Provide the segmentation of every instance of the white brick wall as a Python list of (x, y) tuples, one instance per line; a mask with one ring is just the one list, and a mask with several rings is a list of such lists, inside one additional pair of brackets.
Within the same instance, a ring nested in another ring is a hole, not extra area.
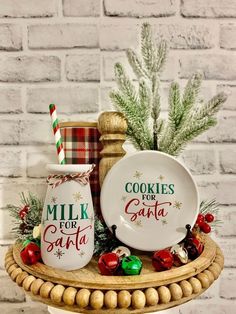
[(56, 160), (55, 150), (48, 113), (48, 103), (55, 102), (58, 106), (58, 112), (62, 120), (94, 120), (100, 110), (112, 109), (108, 96), (109, 90), (115, 86), (113, 66), (115, 62), (120, 61), (127, 65), (124, 50), (128, 47), (136, 48), (139, 44), (138, 34), (143, 21), (149, 21), (153, 26), (156, 42), (163, 38), (168, 39), (170, 48), (169, 58), (162, 76), (161, 96), (164, 110), (167, 109), (167, 94), (169, 83), (174, 79), (178, 79), (182, 87), (194, 70), (202, 71), (205, 78), (202, 91), (203, 98), (209, 98), (217, 91), (224, 91), (228, 93), (228, 99), (219, 114), (219, 122), (217, 126), (191, 143), (181, 157), (195, 176), (202, 199), (216, 198), (222, 205), (220, 216), (224, 223), (216, 238), (224, 252), (226, 268), (221, 279), (199, 299), (176, 309), (169, 310), (165, 313), (196, 314), (235, 314), (236, 237), (236, 93), (236, 0), (64, 0), (0, 0), (0, 119), (1, 123), (0, 144), (0, 287), (0, 310), (4, 314), (34, 313), (39, 314), (46, 313), (46, 307), (26, 300), (23, 293), (12, 283), (3, 270), (3, 258), (8, 246), (13, 240), (10, 231), (11, 222), (5, 204), (18, 202), (18, 192), (30, 190), (44, 197), (45, 191), (45, 164)]

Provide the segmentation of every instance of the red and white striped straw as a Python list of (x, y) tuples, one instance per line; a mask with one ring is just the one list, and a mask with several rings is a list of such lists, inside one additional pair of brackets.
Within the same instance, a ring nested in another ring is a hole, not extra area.
[(52, 124), (54, 135), (57, 152), (58, 157), (60, 165), (61, 164), (65, 164), (65, 156), (62, 141), (59, 124), (59, 122), (57, 118), (56, 108), (55, 104), (50, 104), (49, 107)]

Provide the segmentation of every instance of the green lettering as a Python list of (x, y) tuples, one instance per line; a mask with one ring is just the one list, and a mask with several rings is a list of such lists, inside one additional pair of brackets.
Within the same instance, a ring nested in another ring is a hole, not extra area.
[(88, 219), (89, 218), (87, 212), (88, 207), (88, 203), (84, 204), (80, 204), (81, 210), (81, 217), (79, 218), (84, 219)]
[(52, 209), (50, 206), (50, 204), (48, 204), (47, 207), (47, 216), (46, 220), (48, 220), (48, 216), (49, 214), (52, 215), (53, 213), (53, 220), (57, 220), (57, 204), (53, 205)]
[(61, 204), (61, 220), (65, 220), (65, 204)]
[(174, 194), (174, 184), (170, 184), (169, 186), (170, 192), (169, 194)]
[(146, 193), (146, 184), (145, 183), (141, 183), (140, 188), (140, 192), (142, 193)]
[(154, 188), (154, 184), (152, 184), (148, 183), (148, 193), (153, 194), (155, 193), (153, 189)]
[(167, 184), (162, 184), (162, 194), (168, 194), (167, 189)]
[(74, 219), (73, 216), (73, 205), (75, 204), (69, 204), (69, 220), (77, 220), (78, 218), (78, 214)]
[[(125, 186), (125, 190), (127, 193), (131, 193), (132, 191), (132, 183), (128, 182), (128, 184), (127, 182)], [(128, 190), (128, 185), (131, 185), (131, 190)]]
[(139, 191), (139, 184), (138, 183), (134, 183), (133, 186), (133, 191), (134, 193), (138, 193)]

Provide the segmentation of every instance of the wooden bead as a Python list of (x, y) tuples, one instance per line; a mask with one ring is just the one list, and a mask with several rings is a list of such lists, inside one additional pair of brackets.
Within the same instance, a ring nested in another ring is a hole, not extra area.
[(11, 261), (6, 262), (4, 266), (5, 266), (6, 271), (8, 272), (9, 267), (15, 264), (15, 261), (13, 260), (9, 260)]
[(10, 263), (8, 262), (14, 261), (15, 264), (15, 262), (13, 256), (14, 255), (9, 255), (11, 256), (6, 257), (4, 262), (6, 263), (4, 264)]
[(214, 278), (213, 274), (208, 270), (204, 270), (203, 273), (207, 275), (210, 283), (211, 285), (213, 283), (215, 279)]
[(115, 291), (109, 290), (111, 291), (107, 291), (105, 294), (104, 302), (106, 307), (109, 309), (115, 309), (117, 306), (117, 293)]
[(217, 269), (215, 267), (211, 266), (209, 267), (208, 268), (208, 269), (212, 274), (213, 275), (215, 280), (219, 277), (219, 273)]
[(184, 297), (188, 297), (193, 293), (193, 289), (191, 284), (186, 280), (184, 280), (179, 283), (179, 284), (182, 290), (183, 294)]
[(21, 286), (22, 284), (22, 283), (27, 276), (28, 278), (28, 273), (24, 271), (22, 272), (17, 276), (16, 281), (17, 285)]
[(76, 289), (72, 287), (69, 287), (65, 289), (63, 296), (63, 300), (66, 305), (74, 305), (75, 301), (75, 298), (77, 293), (77, 289)]
[(35, 280), (37, 279), (33, 276), (31, 275), (27, 277), (26, 277), (24, 281), (23, 282), (22, 287), (23, 285), (24, 290), (29, 291), (30, 289), (30, 287), (34, 280)]
[(39, 293), (42, 298), (49, 298), (51, 290), (53, 289), (54, 285), (52, 282), (44, 282), (40, 289)]
[(218, 272), (220, 274), (222, 269), (218, 263), (214, 262), (213, 262), (211, 266), (215, 268)]
[(89, 304), (89, 300), (91, 292), (87, 289), (81, 289), (77, 292), (76, 297), (76, 303), (79, 307), (80, 308), (84, 308), (88, 306)]
[(219, 256), (217, 256), (215, 260), (216, 263), (219, 264), (219, 265), (221, 268), (222, 269), (224, 265), (224, 258), (222, 258)]
[(65, 288), (64, 286), (57, 284), (59, 285), (54, 286), (54, 287), (51, 291), (50, 296), (51, 300), (55, 303), (60, 303), (62, 300), (62, 298)]
[(169, 303), (171, 299), (171, 295), (170, 291), (167, 287), (163, 286), (159, 286), (161, 287), (158, 287), (157, 291), (158, 291), (160, 303), (165, 303), (163, 304)]
[(193, 293), (196, 294), (200, 293), (201, 289), (202, 291), (202, 287), (201, 283), (197, 278), (193, 277), (188, 280), (191, 285), (193, 289)]
[(169, 289), (171, 294), (171, 299), (174, 301), (180, 300), (182, 298), (183, 294), (181, 287), (176, 283), (173, 283), (169, 285)]
[(33, 294), (36, 295), (37, 295), (40, 289), (40, 288), (44, 282), (42, 279), (39, 278), (34, 281), (33, 282), (31, 285), (30, 289)]
[(104, 303), (104, 296), (103, 292), (99, 290), (96, 290), (91, 293), (90, 302), (90, 304), (93, 309), (97, 310), (102, 308)]
[(119, 308), (128, 308), (131, 304), (131, 296), (129, 292), (125, 290), (123, 290), (118, 293), (118, 304)]
[(132, 294), (131, 300), (132, 304), (132, 307), (135, 309), (143, 309), (145, 306), (146, 302), (146, 298), (144, 293), (140, 290), (135, 290)]
[(198, 278), (201, 283), (203, 289), (207, 289), (210, 285), (210, 282), (207, 275), (202, 273), (199, 273), (197, 276), (197, 280)]
[(15, 263), (13, 264), (9, 267), (7, 271), (10, 276), (11, 274), (14, 270), (18, 268), (18, 265)]
[(13, 281), (15, 281), (16, 277), (21, 273), (22, 273), (22, 269), (21, 268), (18, 268), (14, 269), (10, 276)]
[(159, 298), (157, 290), (153, 288), (149, 288), (145, 290), (146, 302), (147, 305), (149, 306), (153, 306), (158, 304)]
[(216, 254), (219, 255), (223, 256), (222, 250), (217, 246), (216, 249)]
[(5, 256), (5, 260), (10, 257), (13, 258), (13, 251), (12, 250), (8, 250)]

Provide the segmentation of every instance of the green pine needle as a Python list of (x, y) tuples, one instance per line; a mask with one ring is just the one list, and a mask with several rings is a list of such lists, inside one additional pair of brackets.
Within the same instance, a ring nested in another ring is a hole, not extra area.
[[(12, 230), (12, 232), (18, 241), (23, 241), (27, 239), (32, 240), (33, 238), (33, 228), (41, 223), (41, 218), (43, 206), (43, 201), (33, 194), (29, 192), (27, 196), (23, 193), (20, 194), (20, 204), (19, 206), (13, 205), (7, 205), (8, 210), (10, 211), (10, 215), (13, 219), (15, 224)], [(29, 211), (26, 215), (23, 221), (19, 215), (20, 210), (27, 205), (29, 206)], [(24, 228), (22, 228), (23, 223), (24, 224)]]
[(216, 124), (216, 114), (226, 100), (226, 95), (221, 93), (213, 97), (210, 101), (199, 104), (199, 93), (202, 80), (202, 76), (198, 73), (193, 74), (186, 84), (183, 94), (181, 95), (179, 83), (174, 82), (171, 84), (169, 92), (169, 104), (168, 119), (164, 120), (160, 119), (161, 105), (161, 100), (159, 91), (160, 83), (160, 75), (166, 62), (167, 56), (167, 45), (165, 41), (161, 41), (157, 44), (153, 41), (151, 27), (148, 23), (143, 23), (141, 33), (141, 50), (139, 54), (130, 49), (127, 50), (127, 57), (130, 65), (139, 82), (137, 89), (131, 80), (127, 75), (122, 65), (118, 62), (115, 66), (115, 76), (118, 90), (110, 93), (110, 97), (116, 108), (120, 111), (124, 113), (128, 123), (128, 129), (127, 133), (128, 137), (137, 149), (142, 150), (159, 150), (175, 156), (181, 153), (187, 144), (197, 136)]

